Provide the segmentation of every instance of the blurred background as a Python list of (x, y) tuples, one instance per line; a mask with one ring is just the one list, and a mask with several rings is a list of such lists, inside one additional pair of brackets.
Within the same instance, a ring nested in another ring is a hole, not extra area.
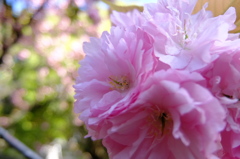
[[(112, 9), (120, 9), (116, 6), (123, 6), (135, 5), (142, 6), (145, 1), (141, 0), (101, 1), (97, 0), (0, 0), (0, 127), (4, 128), (11, 134), (34, 151), (44, 158), (49, 159), (106, 159), (108, 158), (105, 148), (102, 146), (101, 141), (93, 141), (89, 138), (83, 138), (87, 133), (83, 123), (77, 118), (79, 114), (73, 114), (74, 93), (73, 86), (79, 66), (79, 62), (84, 56), (82, 48), (82, 43), (89, 40), (89, 37), (99, 37), (103, 31), (110, 29), (111, 24), (109, 17)], [(25, 159), (23, 155), (13, 148), (2, 138), (0, 138), (0, 159)], [(147, 2), (156, 2), (156, 0), (146, 1)], [(137, 7), (133, 6), (130, 10)], [(202, 0), (201, 3), (206, 3)]]

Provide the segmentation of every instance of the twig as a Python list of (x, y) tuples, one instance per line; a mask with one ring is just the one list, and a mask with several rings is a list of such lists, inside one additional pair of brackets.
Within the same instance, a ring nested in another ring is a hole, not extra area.
[[(12, 30), (15, 35), (15, 36), (12, 41), (8, 41), (6, 38), (8, 37), (4, 37), (4, 39), (2, 41), (2, 52), (0, 56), (0, 65), (4, 63), (3, 62), (4, 57), (8, 52), (8, 51), (12, 45), (13, 45), (20, 41), (19, 40), (23, 37), (22, 28), (26, 26), (30, 26), (32, 23), (34, 19), (44, 8), (47, 4), (49, 0), (45, 0), (42, 5), (38, 8), (30, 18), (29, 22), (27, 24), (21, 25), (18, 20), (19, 20), (18, 18), (12, 26), (13, 30)], [(7, 6), (7, 4), (6, 0), (4, 0), (3, 3), (4, 6)], [(1, 23), (5, 24), (2, 22), (1, 22)]]

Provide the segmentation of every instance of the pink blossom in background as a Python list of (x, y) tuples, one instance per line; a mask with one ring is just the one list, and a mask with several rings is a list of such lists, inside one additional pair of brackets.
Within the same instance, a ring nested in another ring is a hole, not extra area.
[(213, 52), (214, 46), (215, 41), (225, 41), (228, 35), (228, 31), (234, 28), (234, 22), (236, 17), (234, 8), (230, 8), (225, 14), (217, 17), (212, 16), (211, 12), (204, 10), (207, 6), (206, 4), (200, 11), (194, 15), (191, 15), (194, 5), (195, 1), (171, 1), (159, 0), (159, 4), (149, 4), (145, 5), (144, 13), (150, 18), (145, 28), (154, 38), (155, 42), (156, 56), (162, 61), (169, 64), (172, 68), (179, 69), (186, 69), (192, 71), (200, 69), (204, 67), (213, 61), (218, 56)]
[(126, 27), (133, 25), (140, 27), (153, 36), (154, 40), (155, 53), (159, 60), (170, 65), (173, 69), (185, 69), (191, 71), (202, 69), (217, 58), (218, 54), (214, 52), (215, 42), (220, 43), (226, 41), (228, 37), (228, 31), (235, 28), (234, 22), (236, 17), (234, 8), (230, 8), (225, 14), (217, 17), (213, 17), (211, 11), (206, 11), (207, 3), (197, 14), (191, 15), (197, 0), (189, 1), (190, 0), (185, 1), (181, 0), (179, 1), (173, 0), (169, 1), (163, 0), (159, 0), (158, 3), (145, 4), (143, 14), (135, 10), (125, 14), (123, 13), (113, 12), (111, 19), (115, 25)]
[(212, 159), (218, 158), (215, 154), (217, 150), (221, 148), (219, 145), (220, 139), (219, 134), (224, 128), (225, 124), (224, 120), (225, 116), (225, 112), (223, 108), (216, 98), (205, 88), (197, 83), (204, 79), (198, 74), (192, 74), (185, 72), (180, 72), (172, 70), (155, 72), (155, 75), (146, 82), (144, 90), (139, 96), (135, 103), (134, 102), (128, 110), (121, 114), (107, 119), (112, 124), (111, 128), (107, 131), (109, 135), (102, 140), (108, 151), (110, 158), (115, 159), (129, 158), (133, 159), (137, 159), (141, 158), (152, 159), (162, 158), (167, 159)]
[(153, 74), (157, 64), (156, 58), (154, 56), (152, 44), (153, 44), (153, 39), (146, 33), (140, 29), (134, 27), (127, 30), (117, 27), (113, 27), (110, 33), (104, 32), (101, 38), (91, 38), (90, 43), (84, 43), (84, 52), (86, 53), (86, 57), (80, 62), (79, 76), (74, 87), (76, 91), (75, 99), (76, 99), (74, 110), (77, 114), (81, 112), (80, 119), (86, 123), (89, 131), (89, 135), (94, 139), (96, 139), (103, 136), (104, 132), (101, 132), (105, 123), (101, 121), (114, 114), (117, 114), (126, 109), (128, 105), (132, 103), (139, 94), (139, 88), (150, 75)]

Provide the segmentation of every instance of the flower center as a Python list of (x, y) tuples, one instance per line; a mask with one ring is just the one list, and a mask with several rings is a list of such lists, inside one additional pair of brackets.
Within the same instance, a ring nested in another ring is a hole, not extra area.
[(162, 110), (154, 110), (152, 115), (148, 118), (148, 122), (150, 127), (149, 136), (152, 137), (160, 137), (160, 138), (167, 134), (169, 134), (171, 132), (173, 124), (173, 121), (169, 112)]
[(129, 88), (130, 81), (129, 80), (126, 76), (114, 77), (116, 76), (112, 76), (108, 78), (110, 79), (109, 83), (112, 85), (112, 89), (114, 89), (118, 90), (123, 91)]
[(237, 100), (238, 100), (239, 103), (240, 99), (240, 98), (238, 94), (232, 95), (224, 94), (223, 92), (223, 96), (224, 96), (230, 99)]
[(178, 42), (183, 49), (189, 49), (190, 46), (189, 46), (192, 42), (193, 41), (197, 38), (197, 32), (192, 30), (192, 28), (191, 21), (185, 19), (183, 23), (183, 26), (177, 26), (177, 30)]

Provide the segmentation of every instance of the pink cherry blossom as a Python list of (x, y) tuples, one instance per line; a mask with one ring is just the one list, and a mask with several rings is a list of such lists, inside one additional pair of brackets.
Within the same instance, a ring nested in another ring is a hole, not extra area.
[[(196, 4), (197, 0), (159, 0), (158, 3), (145, 4), (143, 13), (136, 10), (125, 14), (123, 13), (113, 12), (111, 19), (114, 24), (126, 28), (133, 25), (140, 27), (153, 36), (154, 40), (155, 55), (159, 58), (159, 60), (169, 65), (175, 69), (185, 69), (191, 71), (199, 70), (205, 67), (218, 57), (218, 51), (225, 45), (225, 41), (229, 40), (229, 36), (228, 31), (235, 28), (234, 22), (236, 17), (234, 8), (229, 8), (225, 14), (215, 17), (213, 17), (211, 11), (206, 11), (207, 5), (206, 3), (199, 12), (193, 15), (192, 12)], [(232, 35), (236, 38), (237, 34)]]
[(232, 104), (237, 102), (240, 98), (240, 64), (239, 66), (240, 60), (240, 49), (234, 51), (232, 50), (228, 52), (225, 52), (220, 55), (218, 59), (213, 62), (211, 67), (206, 70), (206, 71), (202, 73), (209, 82), (208, 81), (208, 86), (211, 90), (219, 99), (223, 104)]
[(141, 27), (146, 21), (146, 20), (142, 14), (143, 13), (135, 9), (132, 11), (130, 11), (126, 13), (119, 12), (113, 11), (113, 13), (111, 15), (111, 21), (112, 21), (114, 25), (119, 26), (126, 28), (130, 27), (134, 25), (135, 26)]
[(179, 1), (175, 0), (165, 1), (167, 0), (159, 0), (158, 4), (149, 4), (145, 5), (144, 13), (149, 20), (148, 21), (144, 28), (146, 31), (152, 35), (155, 41), (155, 53), (159, 60), (168, 64), (175, 69), (186, 69), (190, 71), (194, 71), (203, 68), (216, 59), (218, 55), (214, 53), (214, 46), (216, 41), (224, 42), (228, 36), (228, 31), (234, 28), (234, 22), (236, 17), (234, 8), (230, 8), (225, 14), (217, 17), (213, 17), (211, 12), (205, 10), (207, 5), (203, 6), (202, 10), (192, 16), (192, 11), (194, 8), (196, 1), (182, 0)]
[(227, 120), (226, 118), (227, 125), (225, 129), (221, 134), (222, 139), (221, 143), (223, 148), (222, 153), (225, 158), (233, 158), (235, 157), (240, 158), (240, 109), (240, 101), (239, 103), (240, 95), (240, 49), (233, 51), (233, 50), (226, 52), (222, 53), (217, 60), (212, 63), (212, 67), (205, 72), (203, 74), (209, 82), (208, 83), (209, 88), (212, 92), (219, 100), (225, 107), (227, 115)]
[(222, 138), (221, 142), (223, 149), (222, 151), (224, 159), (239, 159), (240, 157), (240, 108), (234, 107), (232, 108), (228, 108), (227, 111), (228, 112), (227, 117), (227, 125), (224, 131), (221, 132), (221, 138)]
[(140, 94), (137, 100), (124, 112), (107, 120), (111, 125), (108, 131), (108, 135), (102, 140), (108, 151), (110, 158), (115, 159), (129, 158), (134, 159), (144, 158), (149, 159), (156, 159), (160, 158), (169, 159), (217, 159), (216, 151), (221, 148), (219, 145), (220, 140), (219, 133), (224, 129), (225, 125), (224, 119), (226, 115), (222, 106), (214, 96), (205, 88), (199, 84), (203, 79), (199, 74), (195, 73), (191, 74), (187, 72), (181, 72), (173, 70), (166, 71), (158, 71), (150, 78), (147, 81), (142, 89), (145, 89)]
[(102, 139), (111, 159), (129, 158), (134, 159), (144, 158), (149, 159), (226, 159), (230, 158), (235, 159), (240, 158), (240, 63), (239, 34), (229, 34), (229, 31), (235, 28), (234, 23), (236, 16), (234, 8), (230, 8), (222, 15), (214, 17), (211, 12), (206, 10), (206, 3), (199, 12), (193, 15), (192, 12), (198, 0), (158, 0), (158, 2), (144, 5), (144, 12), (134, 11), (126, 13), (113, 12), (111, 19), (116, 26), (111, 29), (110, 33), (104, 32), (100, 38), (91, 38), (89, 43), (84, 43), (83, 48), (86, 56), (80, 63), (79, 76), (74, 87), (76, 92), (74, 109), (76, 113), (80, 113), (80, 119), (85, 123), (88, 130), (88, 137), (92, 137), (93, 140)]
[(101, 38), (91, 38), (90, 43), (84, 43), (84, 49), (86, 56), (80, 63), (81, 66), (78, 72), (79, 76), (74, 87), (76, 92), (75, 98), (76, 100), (74, 109), (76, 113), (81, 113), (80, 118), (82, 120), (86, 123), (89, 131), (89, 135), (94, 139), (100, 138), (104, 136), (104, 132), (100, 131), (107, 123), (101, 121), (110, 116), (115, 115), (125, 109), (130, 103), (134, 102), (136, 97), (139, 93), (139, 88), (144, 82), (155, 70), (157, 66), (157, 61), (153, 52), (153, 39), (146, 33), (140, 29), (134, 27), (127, 30), (117, 27), (113, 27), (110, 33), (104, 32)]

